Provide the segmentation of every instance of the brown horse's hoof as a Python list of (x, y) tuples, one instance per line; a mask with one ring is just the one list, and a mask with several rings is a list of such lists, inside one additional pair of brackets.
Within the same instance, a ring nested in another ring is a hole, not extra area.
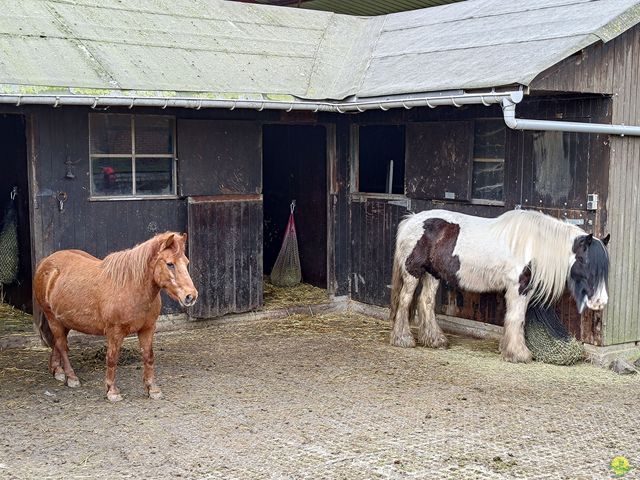
[(108, 392), (107, 395), (107, 399), (111, 402), (117, 402), (122, 401), (123, 398), (121, 394), (114, 392)]
[(64, 372), (62, 371), (58, 372), (55, 372), (54, 374), (54, 378), (58, 381), (64, 383), (66, 380), (66, 376)]
[(161, 390), (158, 388), (154, 389), (150, 389), (148, 393), (150, 399), (157, 400), (162, 399), (163, 396)]
[(74, 378), (68, 377), (67, 380), (67, 386), (71, 388), (75, 388), (80, 387), (80, 382), (78, 378)]

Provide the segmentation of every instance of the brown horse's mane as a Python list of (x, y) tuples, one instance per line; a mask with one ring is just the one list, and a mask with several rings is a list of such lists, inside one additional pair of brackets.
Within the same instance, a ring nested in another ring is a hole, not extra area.
[(146, 241), (128, 249), (112, 253), (105, 257), (102, 262), (102, 273), (113, 282), (120, 286), (128, 284), (142, 284), (146, 279), (147, 269), (152, 257), (158, 253), (159, 246), (171, 235), (180, 235), (173, 232), (166, 232), (157, 235)]

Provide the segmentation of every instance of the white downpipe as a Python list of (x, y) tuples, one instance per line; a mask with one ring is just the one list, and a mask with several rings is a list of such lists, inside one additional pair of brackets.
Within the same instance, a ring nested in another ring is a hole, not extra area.
[(508, 98), (504, 98), (502, 101), (503, 114), (505, 123), (509, 128), (519, 130), (554, 131), (569, 132), (602, 134), (640, 136), (640, 126), (613, 125), (609, 124), (588, 123), (557, 121), (526, 119), (516, 118), (516, 102)]
[(416, 107), (457, 106), (476, 104), (492, 105), (500, 103), (506, 99), (518, 103), (522, 97), (522, 91), (517, 91), (472, 93), (458, 92), (437, 92), (419, 95), (413, 95), (349, 100), (332, 102), (296, 100), (292, 101), (240, 99), (233, 100), (229, 99), (169, 98), (153, 97), (66, 95), (40, 95), (0, 94), (0, 103), (18, 105), (81, 106), (88, 106), (93, 108), (110, 107), (132, 107), (189, 108), (197, 109), (206, 108), (220, 108), (232, 110), (238, 108), (261, 110), (270, 109), (290, 111), (295, 110), (303, 110), (317, 112), (333, 112), (337, 113), (360, 112), (373, 109), (408, 108)]

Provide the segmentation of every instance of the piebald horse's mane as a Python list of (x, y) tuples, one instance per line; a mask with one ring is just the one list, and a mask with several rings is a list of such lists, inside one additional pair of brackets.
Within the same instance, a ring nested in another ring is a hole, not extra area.
[(571, 256), (574, 238), (587, 234), (578, 227), (535, 211), (515, 210), (505, 213), (497, 218), (491, 228), (499, 237), (505, 240), (514, 255), (520, 258), (525, 262), (530, 261), (531, 279), (529, 286), (532, 291), (532, 302), (549, 305), (558, 300), (564, 291), (566, 286), (571, 264)]
[(167, 232), (157, 235), (146, 241), (128, 249), (112, 253), (105, 257), (102, 262), (102, 274), (118, 285), (124, 285), (128, 283), (139, 284), (143, 283), (146, 279), (147, 269), (153, 256), (159, 254), (159, 246), (172, 235), (180, 235), (173, 232)]

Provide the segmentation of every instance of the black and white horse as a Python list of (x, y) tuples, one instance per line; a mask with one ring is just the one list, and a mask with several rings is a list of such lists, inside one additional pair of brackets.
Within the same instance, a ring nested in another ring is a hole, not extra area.
[[(414, 347), (416, 343), (409, 327), (410, 313), (417, 308), (418, 341), (427, 347), (447, 347), (448, 341), (437, 323), (434, 310), (436, 294), (440, 280), (454, 287), (473, 292), (504, 292), (507, 306), (500, 349), (504, 359), (513, 362), (527, 362), (531, 360), (531, 353), (525, 344), (524, 335), (525, 314), (530, 303), (550, 305), (556, 302), (568, 286), (581, 314), (585, 307), (600, 311), (608, 302), (607, 281), (609, 258), (605, 247), (609, 240), (609, 235), (600, 240), (585, 232), (578, 227), (534, 211), (513, 210), (493, 219), (482, 218), (444, 210), (429, 210), (411, 215), (403, 220), (398, 227), (393, 267), (390, 319), (392, 324), (391, 345), (403, 347)], [(413, 296), (421, 281), (422, 287), (419, 295)]]

